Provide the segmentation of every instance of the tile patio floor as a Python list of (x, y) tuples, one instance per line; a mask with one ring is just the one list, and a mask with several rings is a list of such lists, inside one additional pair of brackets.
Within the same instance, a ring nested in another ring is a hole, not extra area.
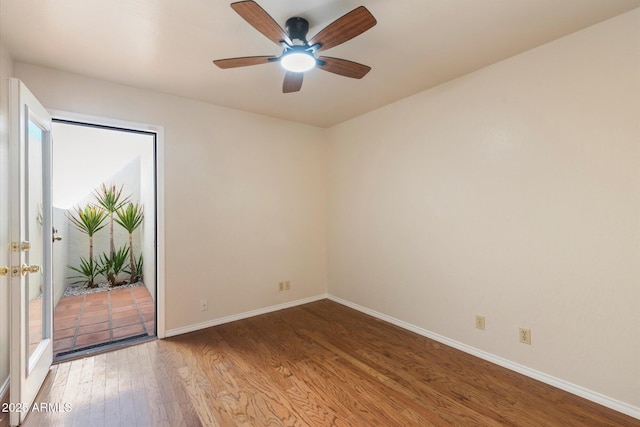
[(54, 312), (54, 338), (53, 347), (54, 357), (62, 353), (119, 340), (144, 334), (155, 336), (155, 310), (154, 303), (145, 285), (129, 288), (118, 288), (107, 291), (77, 296), (65, 297), (60, 300)]

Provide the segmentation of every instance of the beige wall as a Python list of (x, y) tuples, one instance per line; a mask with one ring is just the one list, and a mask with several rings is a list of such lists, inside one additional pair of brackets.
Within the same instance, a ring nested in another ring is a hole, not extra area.
[[(636, 10), (332, 128), (329, 137), (329, 293), (341, 298), (516, 363), (640, 408), (640, 125), (640, 11)], [(532, 346), (518, 343), (518, 327), (532, 328)], [(486, 315), (486, 331), (475, 330), (475, 314)]]
[[(9, 177), (8, 156), (9, 111), (8, 106), (8, 78), (12, 77), (13, 71), (13, 61), (9, 54), (0, 41), (0, 266), (9, 266), (9, 256), (6, 245), (9, 241), (9, 192), (8, 181)], [(6, 275), (0, 278), (0, 389), (9, 376), (9, 281)]]
[[(326, 146), (323, 130), (214, 106), (182, 98), (122, 86), (53, 70), (15, 63), (15, 73), (47, 108), (122, 120), (160, 125), (164, 127), (165, 152), (166, 290), (166, 328), (169, 330), (326, 293)], [(292, 290), (278, 293), (278, 281), (290, 280)], [(201, 313), (199, 300), (208, 298), (209, 310)]]

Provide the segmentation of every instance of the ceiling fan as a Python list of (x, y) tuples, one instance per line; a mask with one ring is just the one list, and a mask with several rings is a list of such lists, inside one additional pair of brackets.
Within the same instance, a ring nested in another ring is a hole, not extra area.
[(254, 1), (249, 1), (232, 2), (231, 7), (252, 26), (272, 41), (284, 49), (280, 56), (256, 56), (222, 59), (212, 61), (219, 67), (223, 69), (240, 67), (275, 62), (280, 62), (286, 71), (283, 84), (283, 93), (288, 93), (300, 91), (302, 85), (304, 72), (316, 67), (323, 70), (343, 76), (360, 79), (372, 69), (368, 66), (344, 59), (322, 56), (316, 57), (315, 53), (332, 48), (349, 40), (361, 34), (376, 25), (377, 21), (365, 7), (361, 6), (344, 15), (327, 26), (308, 41), (306, 37), (309, 27), (308, 21), (303, 18), (295, 17), (289, 18), (285, 24), (286, 31), (282, 29), (270, 15)]

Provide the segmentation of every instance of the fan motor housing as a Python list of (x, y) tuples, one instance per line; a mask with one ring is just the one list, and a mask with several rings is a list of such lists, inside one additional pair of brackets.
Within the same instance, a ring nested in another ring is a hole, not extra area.
[(307, 20), (303, 18), (299, 17), (292, 17), (287, 20), (285, 24), (285, 29), (292, 41), (297, 40), (301, 41), (305, 44), (308, 43), (306, 38), (309, 28), (309, 24)]

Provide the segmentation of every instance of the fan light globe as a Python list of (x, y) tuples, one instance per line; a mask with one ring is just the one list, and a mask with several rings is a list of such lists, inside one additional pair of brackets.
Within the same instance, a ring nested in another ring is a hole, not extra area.
[(307, 71), (311, 69), (316, 65), (316, 61), (314, 57), (309, 53), (296, 52), (292, 52), (282, 57), (281, 61), (281, 65), (287, 70), (293, 72), (303, 72)]

